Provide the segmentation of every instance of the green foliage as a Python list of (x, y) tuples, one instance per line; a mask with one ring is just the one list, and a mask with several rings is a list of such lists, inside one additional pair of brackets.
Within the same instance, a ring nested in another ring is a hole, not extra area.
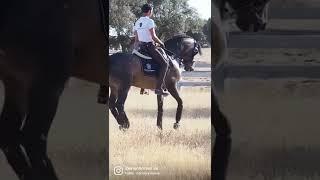
[(203, 31), (202, 31), (206, 37), (207, 42), (211, 43), (211, 24), (212, 26), (211, 22), (211, 18), (209, 18), (206, 23), (203, 27)]
[(113, 28), (114, 28), (118, 35), (119, 34), (128, 33), (128, 30), (131, 29), (135, 20), (135, 15), (132, 13), (130, 5), (130, 1), (126, 0), (109, 0), (109, 6), (110, 4), (109, 11), (109, 26)]
[[(173, 36), (174, 35), (184, 33), (188, 31), (192, 32), (196, 38), (203, 40), (207, 34), (203, 31), (207, 21), (201, 19), (195, 9), (189, 6), (187, 0), (153, 0), (152, 3), (154, 7), (153, 16), (156, 26), (156, 33), (160, 39), (165, 40)], [(141, 15), (141, 6), (146, 3), (152, 1), (150, 0), (143, 1), (139, 0), (109, 0), (110, 7), (109, 10), (109, 22), (110, 28), (114, 28), (117, 33), (117, 41), (111, 42), (115, 44), (119, 43), (122, 47), (128, 45), (128, 42), (131, 42), (130, 35), (132, 35), (132, 31), (134, 23)]]

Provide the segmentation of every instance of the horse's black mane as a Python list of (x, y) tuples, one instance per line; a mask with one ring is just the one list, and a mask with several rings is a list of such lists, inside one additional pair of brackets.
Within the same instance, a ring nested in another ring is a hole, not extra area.
[(176, 35), (172, 37), (169, 39), (167, 40), (171, 40), (183, 38), (193, 38), (191, 36), (184, 34), (180, 34)]

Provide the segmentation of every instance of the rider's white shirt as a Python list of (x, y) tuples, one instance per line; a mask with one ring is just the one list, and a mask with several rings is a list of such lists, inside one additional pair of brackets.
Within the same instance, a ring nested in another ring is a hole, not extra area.
[(134, 26), (134, 32), (136, 29), (138, 36), (138, 40), (142, 42), (153, 42), (153, 40), (150, 31), (149, 31), (150, 29), (155, 27), (155, 24), (153, 20), (146, 16), (144, 17), (140, 17), (136, 22)]

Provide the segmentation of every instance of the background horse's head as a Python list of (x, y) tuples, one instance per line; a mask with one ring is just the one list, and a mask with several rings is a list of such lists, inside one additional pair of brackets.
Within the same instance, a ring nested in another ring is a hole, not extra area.
[(184, 66), (184, 69), (187, 71), (192, 71), (194, 70), (193, 66), (195, 61), (194, 60), (194, 56), (199, 53), (200, 55), (202, 54), (201, 49), (201, 45), (197, 42), (192, 37), (184, 35), (177, 35), (168, 40), (164, 42), (166, 48), (175, 53), (175, 58), (179, 58)]
[(226, 8), (227, 3), (231, 8), (232, 14), (236, 15), (236, 25), (243, 31), (254, 31), (265, 30), (266, 26), (266, 11), (268, 3), (271, 0), (216, 0), (215, 4), (216, 3), (218, 3), (218, 5), (221, 11), (220, 11), (222, 18), (223, 18), (228, 11)]

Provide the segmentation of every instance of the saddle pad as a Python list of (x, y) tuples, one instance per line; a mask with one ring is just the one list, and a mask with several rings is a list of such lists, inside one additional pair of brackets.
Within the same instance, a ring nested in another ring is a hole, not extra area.
[(151, 57), (145, 54), (140, 53), (140, 52), (135, 49), (132, 51), (132, 54), (134, 54), (142, 58), (147, 59), (153, 59)]
[(141, 62), (142, 72), (144, 72), (145, 75), (150, 76), (157, 76), (159, 75), (159, 71), (160, 65), (151, 59), (144, 59), (139, 57), (139, 58)]

